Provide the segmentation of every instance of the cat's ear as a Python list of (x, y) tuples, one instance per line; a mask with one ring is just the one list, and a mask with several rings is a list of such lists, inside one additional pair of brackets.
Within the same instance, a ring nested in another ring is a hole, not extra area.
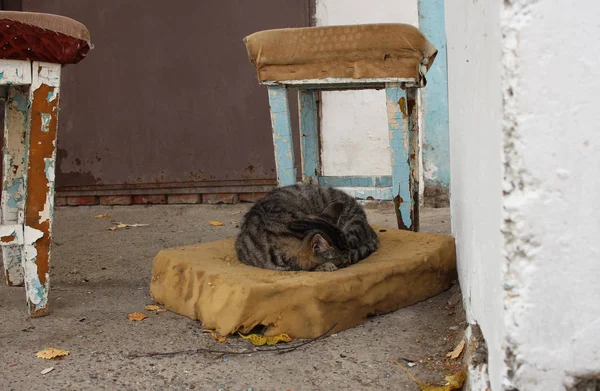
[(344, 204), (340, 202), (334, 202), (327, 206), (320, 216), (333, 222), (334, 225), (337, 225), (340, 217), (342, 213), (344, 206)]
[(326, 252), (332, 249), (332, 247), (327, 241), (324, 237), (319, 234), (315, 234), (312, 239), (311, 242), (313, 255), (314, 254), (316, 255), (320, 253)]

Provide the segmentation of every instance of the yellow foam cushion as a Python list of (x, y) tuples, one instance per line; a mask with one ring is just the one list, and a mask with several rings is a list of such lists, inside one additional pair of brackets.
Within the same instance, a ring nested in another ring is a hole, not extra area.
[(456, 274), (454, 239), (447, 236), (419, 233), (379, 227), (374, 227), (380, 238), (380, 249), (366, 259), (352, 266), (332, 272), (285, 272), (262, 269), (240, 263), (236, 258), (233, 238), (179, 248), (161, 250), (154, 260), (151, 284), (151, 296), (172, 311), (202, 321), (204, 327), (217, 330), (223, 336), (239, 331), (245, 334), (258, 325), (267, 325), (266, 336), (286, 333), (296, 338), (315, 338), (336, 324), (334, 332), (364, 323), (368, 315), (390, 312), (436, 295), (449, 287)]
[(357, 25), (274, 29), (257, 32), (248, 36), (244, 39), (250, 60), (257, 70), (257, 76), (260, 81), (279, 81), (309, 79), (338, 78), (364, 79), (369, 78), (399, 78), (420, 81), (425, 73), (433, 63), (437, 50), (418, 28), (407, 24), (363, 24)]

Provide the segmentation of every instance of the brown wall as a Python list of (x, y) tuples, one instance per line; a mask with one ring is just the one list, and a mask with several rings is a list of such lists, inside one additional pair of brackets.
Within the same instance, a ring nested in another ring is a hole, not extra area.
[(60, 195), (106, 194), (141, 193), (154, 188), (154, 193), (182, 192), (171, 188), (185, 188), (187, 193), (200, 186), (214, 192), (223, 186), (258, 191), (256, 185), (273, 185), (276, 180), (266, 87), (258, 85), (253, 67), (248, 60), (242, 38), (255, 31), (272, 28), (310, 25), (311, 0), (94, 0), (22, 0), (23, 11), (47, 12), (72, 17), (88, 26), (95, 47), (81, 63), (63, 68), (61, 104), (59, 119), (57, 185)]

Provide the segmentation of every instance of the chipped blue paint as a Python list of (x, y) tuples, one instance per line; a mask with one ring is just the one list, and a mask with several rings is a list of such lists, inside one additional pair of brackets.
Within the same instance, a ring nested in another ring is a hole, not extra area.
[(49, 131), (50, 122), (52, 117), (50, 113), (41, 113), (42, 128), (41, 129), (42, 132), (48, 133)]
[[(28, 294), (28, 301), (34, 305), (39, 308), (44, 308), (47, 306), (48, 292), (48, 287), (41, 284), (39, 278), (31, 278), (25, 280), (25, 287)], [(33, 264), (27, 267), (35, 267), (37, 270), (37, 266), (38, 265), (34, 266), (36, 258), (28, 259), (24, 262), (31, 263)], [(27, 309), (30, 309), (29, 304)]]
[(321, 176), (318, 181), (319, 185), (331, 187), (392, 187), (392, 176)]
[(9, 246), (2, 246), (2, 253), (4, 261), (5, 275), (7, 279), (10, 275), (10, 280), (16, 285), (22, 285), (23, 281), (23, 271), (21, 263), (22, 255), (22, 246), (18, 245), (13, 245)]
[(4, 76), (4, 72), (0, 72), (0, 78), (1, 80)]
[(435, 61), (427, 74), (427, 87), (421, 90), (423, 113), (423, 126), (425, 130), (423, 136), (423, 159), (425, 184), (437, 184), (448, 190), (450, 181), (449, 131), (447, 83), (446, 46), (444, 5), (444, 0), (419, 0), (418, 4), (419, 14), (419, 27), (426, 37), (431, 41), (438, 51)]
[(7, 203), (9, 208), (17, 208), (22, 207), (23, 199), (24, 199), (23, 190), (24, 178), (15, 178), (11, 185), (6, 187), (5, 190), (8, 196), (7, 199)]
[(28, 100), (26, 96), (24, 95), (19, 94), (15, 94), (12, 98), (12, 102), (13, 101), (17, 103), (16, 109), (20, 111), (26, 113), (28, 110)]
[(389, 200), (393, 199), (393, 192), (391, 187), (365, 188), (344, 187), (340, 187), (339, 190), (343, 191), (353, 197), (359, 200)]
[(298, 90), (299, 110), (299, 121), (301, 141), (302, 163), (302, 178), (303, 182), (312, 182), (316, 181), (320, 174), (319, 147), (318, 118), (318, 114), (316, 98), (316, 91)]
[(384, 188), (380, 188), (360, 189), (356, 189), (354, 194), (355, 198), (363, 200), (371, 199), (378, 200), (392, 200), (394, 196), (393, 197), (393, 192), (391, 187)]
[(275, 155), (275, 159), (278, 183), (279, 186), (284, 186), (291, 185), (296, 183), (296, 170), (294, 167), (294, 157), (289, 106), (287, 90), (285, 86), (269, 86), (268, 91)]
[[(23, 224), (23, 210), (26, 198), (26, 171), (27, 153), (29, 141), (28, 134), (29, 111), (28, 98), (28, 86), (6, 88), (7, 98), (5, 108), (4, 145), (3, 149), (4, 157), (3, 178), (2, 217), (3, 225)], [(22, 262), (24, 258), (24, 246), (17, 243), (2, 247), (6, 280), (13, 285), (21, 285), (24, 281)], [(21, 147), (15, 149), (17, 145)]]
[(54, 95), (54, 90), (53, 90), (49, 92), (48, 93), (46, 100), (48, 102), (49, 102), (53, 99)]
[(411, 169), (409, 163), (408, 138), (408, 116), (402, 112), (401, 104), (406, 112), (406, 95), (400, 84), (395, 83), (391, 83), (386, 86), (386, 97), (388, 120), (389, 141), (391, 157), (393, 197), (400, 196), (400, 203), (399, 208), (403, 226), (407, 228), (412, 226), (411, 213), (412, 204), (409, 184), (409, 180), (411, 173)]

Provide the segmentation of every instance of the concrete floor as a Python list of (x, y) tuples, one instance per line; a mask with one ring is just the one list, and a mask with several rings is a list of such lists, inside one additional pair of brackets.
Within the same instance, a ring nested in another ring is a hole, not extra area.
[[(421, 381), (440, 381), (444, 374), (456, 368), (457, 362), (444, 358), (461, 338), (465, 323), (458, 286), (436, 297), (390, 314), (371, 318), (366, 324), (313, 343), (287, 354), (257, 353), (246, 355), (183, 354), (171, 357), (129, 358), (131, 352), (162, 352), (194, 348), (253, 349), (248, 342), (235, 337), (220, 345), (202, 331), (200, 323), (169, 312), (151, 315), (142, 322), (129, 321), (126, 314), (144, 310), (144, 305), (153, 303), (148, 292), (153, 257), (162, 248), (215, 240), (235, 235), (237, 231), (234, 221), (240, 221), (248, 205), (190, 205), (56, 208), (51, 274), (50, 316), (30, 320), (26, 314), (24, 290), (18, 287), (10, 288), (0, 281), (0, 390), (220, 390), (419, 390), (402, 369), (389, 361), (407, 359), (417, 363), (410, 370)], [(449, 234), (449, 209), (425, 209), (422, 214), (422, 231)], [(372, 224), (395, 227), (395, 216), (389, 204), (366, 206)], [(61, 359), (48, 361), (34, 357), (36, 352), (47, 347), (69, 350), (71, 354)], [(110, 231), (111, 220), (130, 224), (142, 223), (150, 226)], [(224, 221), (223, 227), (209, 226), (208, 220)], [(109, 213), (111, 219), (96, 219), (92, 216)], [(43, 376), (40, 371), (50, 367), (55, 369)]]

